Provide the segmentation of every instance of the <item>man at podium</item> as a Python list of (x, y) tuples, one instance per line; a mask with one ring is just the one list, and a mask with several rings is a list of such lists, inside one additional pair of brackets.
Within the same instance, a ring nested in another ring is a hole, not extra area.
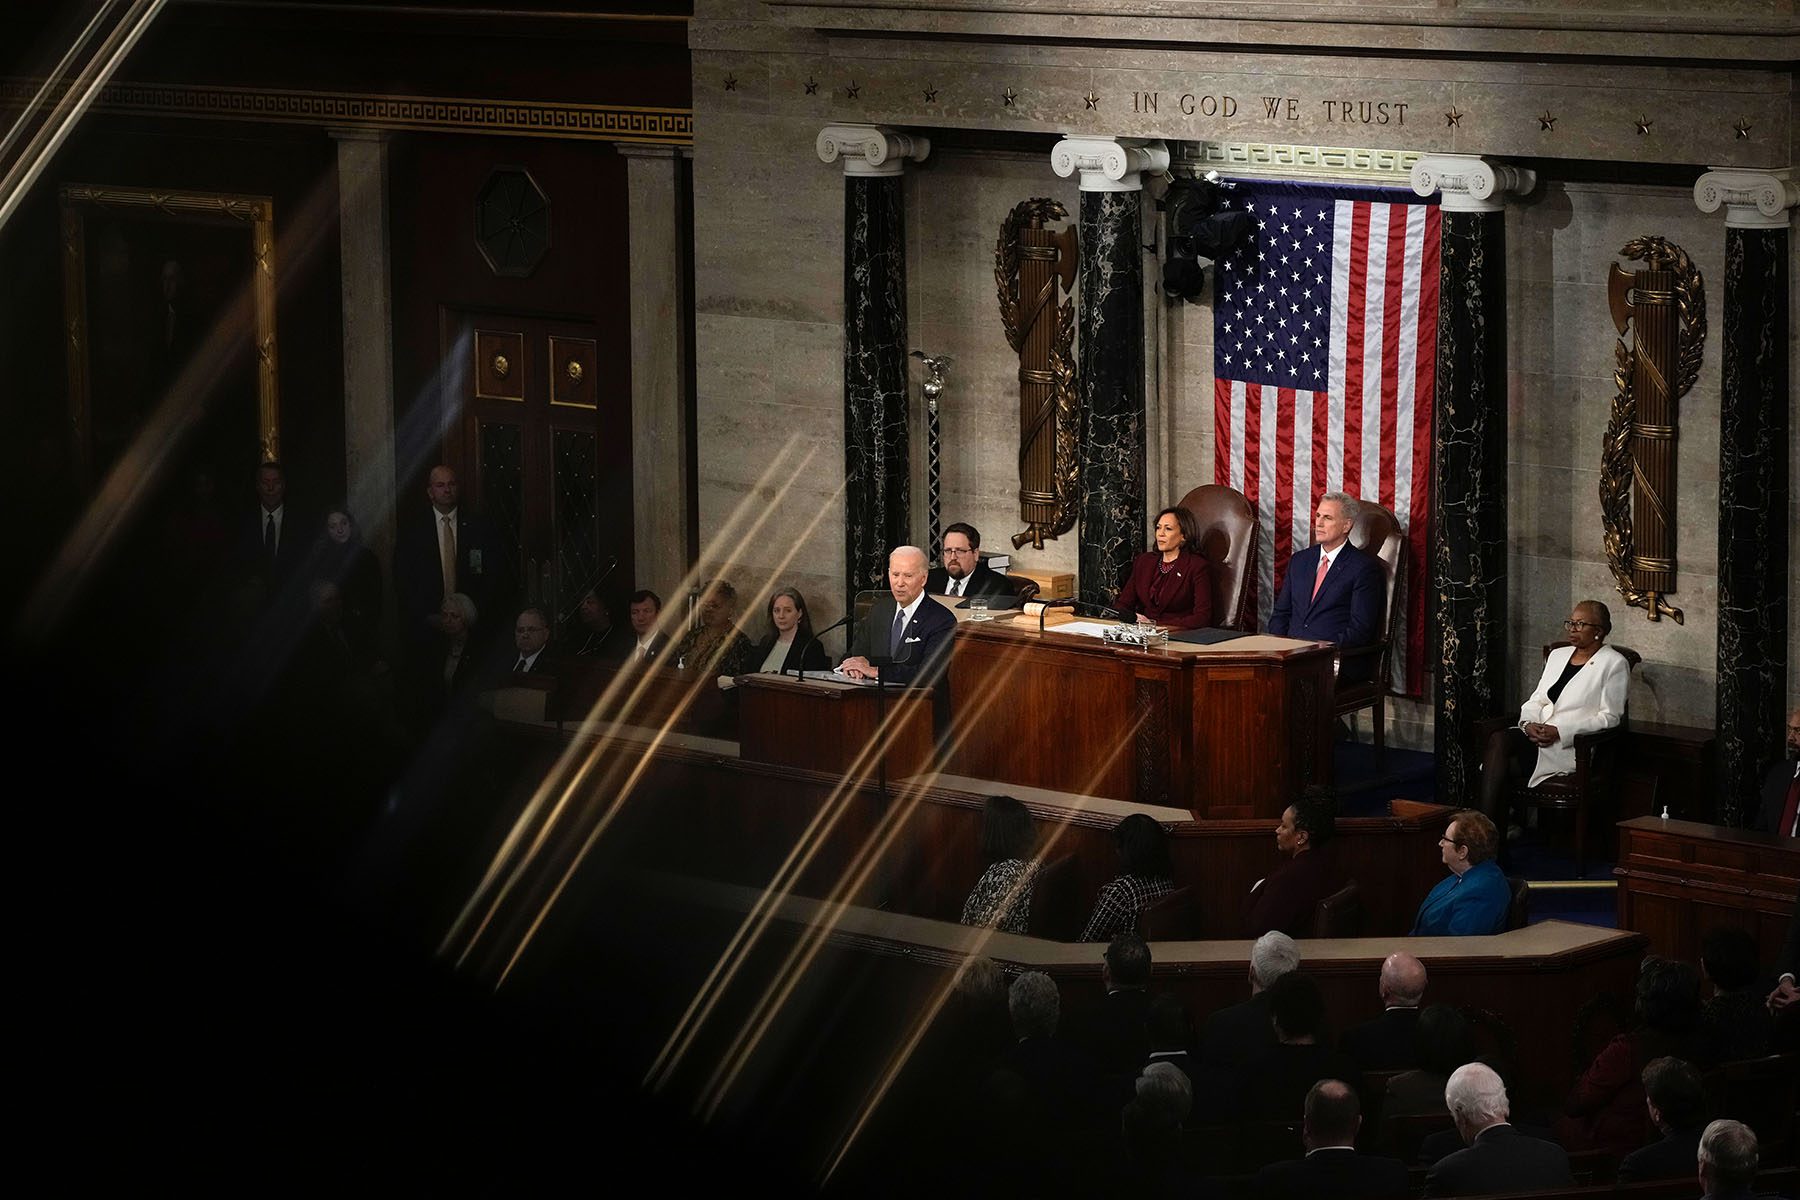
[(888, 574), (891, 596), (878, 598), (856, 631), (840, 670), (851, 678), (872, 679), (880, 677), (890, 684), (927, 686), (933, 684), (946, 663), (956, 624), (955, 617), (939, 603), (926, 601), (924, 589), (928, 564), (924, 551), (914, 546), (902, 546), (890, 552)]

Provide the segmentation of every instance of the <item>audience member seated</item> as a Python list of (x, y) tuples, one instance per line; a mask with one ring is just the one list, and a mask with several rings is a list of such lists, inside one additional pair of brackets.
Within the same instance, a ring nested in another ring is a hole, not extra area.
[(1150, 1048), (1148, 1059), (1150, 1063), (1164, 1062), (1176, 1066), (1192, 1081), (1196, 1079), (1199, 1061), (1193, 1051), (1195, 1040), (1191, 1017), (1185, 1005), (1172, 993), (1162, 992), (1151, 996), (1146, 1017), (1146, 1027)]
[(1412, 936), (1483, 935), (1503, 932), (1511, 899), (1510, 886), (1495, 860), (1499, 840), (1493, 822), (1480, 812), (1466, 809), (1456, 811), (1438, 843), (1443, 863), (1452, 874), (1434, 888), (1419, 907)]
[(324, 533), (316, 545), (308, 568), (311, 578), (328, 580), (336, 585), (340, 596), (340, 625), (357, 665), (366, 668), (375, 664), (379, 656), (383, 585), (381, 570), (376, 555), (362, 543), (358, 529), (347, 509), (341, 507), (331, 510), (326, 519)]
[(750, 642), (734, 625), (737, 601), (736, 589), (725, 579), (714, 579), (705, 584), (699, 604), (699, 623), (685, 634), (675, 646), (673, 653), (676, 668), (706, 677), (717, 676), (723, 681), (752, 670)]
[(580, 598), (572, 621), (567, 622), (563, 642), (565, 652), (576, 658), (592, 658), (613, 659), (625, 657), (625, 644), (629, 639), (615, 628), (609, 611), (596, 590), (590, 588)]
[(812, 623), (803, 597), (795, 588), (785, 587), (776, 591), (769, 600), (765, 613), (771, 626), (771, 634), (756, 645), (749, 659), (756, 671), (773, 673), (787, 671), (830, 671), (830, 664), (824, 648), (814, 636)]
[(1620, 1158), (1644, 1146), (1650, 1132), (1641, 1075), (1651, 1060), (1668, 1055), (1688, 1059), (1699, 1012), (1699, 976), (1691, 964), (1648, 956), (1641, 966), (1635, 992), (1636, 1028), (1611, 1039), (1577, 1080), (1553, 1129), (1557, 1142), (1571, 1151), (1604, 1150)]
[(1362, 1078), (1352, 1061), (1331, 1046), (1326, 1027), (1324, 1000), (1317, 983), (1309, 975), (1297, 971), (1286, 974), (1269, 989), (1269, 1009), (1276, 1043), (1248, 1066), (1241, 1091), (1245, 1099), (1245, 1115), (1254, 1120), (1290, 1119), (1302, 1110), (1307, 1093), (1320, 1079), (1342, 1079), (1361, 1092)]
[(1136, 557), (1114, 606), (1139, 622), (1183, 630), (1208, 627), (1212, 620), (1209, 563), (1199, 552), (1198, 525), (1186, 508), (1165, 508), (1156, 520), (1153, 548)]
[(548, 648), (551, 636), (548, 618), (541, 608), (533, 606), (520, 611), (514, 623), (514, 646), (516, 654), (511, 670), (513, 674), (553, 674), (553, 661)]
[(1346, 881), (1332, 844), (1335, 833), (1334, 802), (1329, 799), (1307, 797), (1287, 806), (1275, 831), (1277, 849), (1289, 859), (1252, 887), (1244, 923), (1244, 936), (1253, 938), (1276, 929), (1293, 937), (1310, 936), (1318, 902), (1342, 888)]
[(1252, 947), (1248, 973), (1251, 995), (1247, 1001), (1213, 1012), (1202, 1024), (1200, 1056), (1205, 1066), (1239, 1072), (1275, 1044), (1276, 1040), (1271, 1020), (1269, 989), (1282, 978), (1299, 967), (1301, 958), (1294, 940), (1279, 932), (1271, 932), (1258, 939)]
[(1105, 993), (1099, 1006), (1069, 1028), (1070, 1042), (1105, 1078), (1128, 1080), (1135, 1078), (1148, 1059), (1150, 1045), (1147, 1029), (1148, 991), (1152, 962), (1150, 948), (1138, 934), (1126, 932), (1113, 937), (1102, 959), (1102, 983)]
[(942, 535), (941, 565), (928, 573), (925, 589), (928, 594), (962, 597), (973, 596), (1010, 596), (1014, 594), (1004, 575), (989, 568), (981, 562), (979, 554), (980, 532), (968, 523), (958, 522), (948, 526)]
[(1786, 714), (1784, 757), (1770, 765), (1762, 781), (1758, 809), (1750, 824), (1750, 829), (1791, 837), (1800, 836), (1800, 707), (1795, 707)]
[(1036, 837), (1030, 813), (1021, 802), (1010, 796), (989, 796), (985, 802), (981, 843), (982, 854), (988, 865), (964, 903), (960, 921), (966, 925), (991, 927), (1006, 933), (1027, 934), (1033, 885), (1038, 863), (1031, 857)]
[(1078, 940), (1085, 942), (1108, 942), (1119, 932), (1136, 932), (1138, 914), (1142, 907), (1174, 890), (1167, 834), (1159, 823), (1147, 815), (1139, 813), (1124, 818), (1112, 831), (1120, 860), (1120, 873), (1102, 887), (1093, 912)]
[(670, 641), (669, 636), (658, 629), (663, 605), (659, 594), (648, 589), (640, 589), (631, 596), (628, 607), (628, 613), (632, 634), (630, 638), (618, 640), (611, 657), (615, 661), (645, 664), (662, 661)]
[(435, 696), (434, 709), (440, 709), (449, 701), (475, 684), (480, 674), (476, 645), (472, 636), (480, 615), (473, 601), (464, 593), (452, 593), (442, 601), (439, 616), (439, 627), (442, 638), (440, 665), (434, 680)]
[(1181, 1071), (1168, 1063), (1151, 1063), (1134, 1082), (1134, 1095), (1119, 1114), (1125, 1155), (1125, 1179), (1115, 1181), (1119, 1194), (1147, 1198), (1198, 1198), (1213, 1193), (1200, 1163), (1190, 1160), (1181, 1132), (1190, 1115), (1193, 1101), (1191, 1081)]
[(1747, 1126), (1735, 1120), (1721, 1119), (1710, 1123), (1701, 1136), (1697, 1157), (1697, 1177), (1705, 1200), (1749, 1200), (1759, 1162), (1759, 1146), (1755, 1133)]
[(1382, 1113), (1384, 1118), (1447, 1112), (1445, 1091), (1449, 1078), (1458, 1068), (1476, 1060), (1473, 1026), (1460, 1010), (1450, 1005), (1436, 1004), (1424, 1009), (1418, 1016), (1416, 1046), (1418, 1066), (1389, 1079), (1383, 1094)]
[(1520, 709), (1519, 725), (1493, 733), (1484, 751), (1479, 807), (1497, 826), (1508, 823), (1507, 799), (1520, 778), (1534, 787), (1553, 776), (1574, 773), (1576, 766), (1574, 740), (1577, 735), (1617, 727), (1625, 711), (1631, 665), (1620, 652), (1602, 644), (1612, 625), (1606, 604), (1588, 599), (1575, 605), (1563, 628), (1570, 644), (1551, 651), (1535, 690)]
[(1361, 1106), (1356, 1089), (1343, 1080), (1323, 1079), (1313, 1084), (1305, 1096), (1302, 1136), (1307, 1155), (1303, 1159), (1276, 1163), (1262, 1168), (1253, 1179), (1252, 1192), (1260, 1200), (1387, 1200), (1409, 1194), (1407, 1165), (1397, 1159), (1359, 1154), (1354, 1147), (1362, 1124)]
[(1519, 1133), (1509, 1122), (1510, 1107), (1505, 1087), (1498, 1074), (1484, 1064), (1472, 1063), (1459, 1068), (1447, 1083), (1445, 1099), (1465, 1148), (1440, 1159), (1428, 1171), (1424, 1193), (1426, 1197), (1476, 1195), (1567, 1188), (1574, 1185), (1567, 1152), (1559, 1145)]
[(1666, 1056), (1652, 1060), (1643, 1070), (1642, 1079), (1649, 1121), (1663, 1135), (1660, 1140), (1627, 1154), (1619, 1163), (1616, 1180), (1621, 1184), (1687, 1177), (1694, 1172), (1700, 1140), (1707, 1122), (1707, 1102), (1702, 1080), (1694, 1067), (1679, 1059)]
[(1701, 1010), (1694, 1053), (1698, 1062), (1709, 1065), (1758, 1057), (1771, 1053), (1774, 1031), (1773, 1019), (1766, 1004), (1766, 987), (1760, 984), (1757, 942), (1749, 932), (1736, 926), (1720, 926), (1707, 931), (1702, 940), (1700, 966), (1703, 977), (1713, 985), (1714, 995)]
[(1008, 991), (1008, 1007), (1015, 1043), (1002, 1058), (1001, 1066), (1023, 1078), (1034, 1098), (1040, 1128), (1062, 1128), (1077, 1123), (1091, 1103), (1092, 1073), (1087, 1063), (1057, 1034), (1060, 1017), (1060, 998), (1054, 979), (1042, 972), (1023, 972)]
[(1424, 965), (1413, 955), (1402, 951), (1389, 955), (1381, 967), (1378, 989), (1385, 1010), (1380, 1017), (1344, 1031), (1339, 1046), (1363, 1071), (1391, 1071), (1412, 1068), (1418, 1064), (1417, 1043), (1421, 1003), (1429, 979)]

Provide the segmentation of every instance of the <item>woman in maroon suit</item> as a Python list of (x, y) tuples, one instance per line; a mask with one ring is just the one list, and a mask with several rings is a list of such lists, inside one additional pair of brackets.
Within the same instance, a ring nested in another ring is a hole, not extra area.
[(1157, 517), (1153, 549), (1137, 557), (1114, 606), (1143, 623), (1152, 623), (1176, 630), (1208, 627), (1212, 620), (1209, 563), (1197, 550), (1198, 528), (1193, 515), (1184, 508), (1174, 507), (1164, 509)]

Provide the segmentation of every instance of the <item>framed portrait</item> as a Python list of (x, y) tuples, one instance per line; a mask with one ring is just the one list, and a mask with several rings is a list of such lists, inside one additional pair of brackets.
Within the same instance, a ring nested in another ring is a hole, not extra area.
[(65, 326), (71, 447), (77, 477), (85, 487), (109, 470), (136, 439), (154, 429), (188, 457), (218, 469), (247, 473), (257, 461), (280, 458), (273, 201), (261, 196), (70, 184), (61, 189)]

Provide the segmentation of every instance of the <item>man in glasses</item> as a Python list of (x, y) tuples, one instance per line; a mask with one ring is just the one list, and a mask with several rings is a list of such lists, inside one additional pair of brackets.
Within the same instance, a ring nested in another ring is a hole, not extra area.
[(959, 522), (949, 526), (943, 536), (941, 556), (942, 565), (930, 570), (925, 590), (932, 595), (962, 596), (983, 595), (993, 596), (1014, 594), (1003, 575), (986, 567), (979, 557), (980, 533), (973, 525)]
[(1485, 935), (1504, 931), (1511, 900), (1511, 888), (1495, 860), (1499, 842), (1493, 823), (1482, 813), (1467, 809), (1456, 811), (1438, 843), (1442, 861), (1451, 874), (1433, 889), (1418, 909), (1412, 936)]

